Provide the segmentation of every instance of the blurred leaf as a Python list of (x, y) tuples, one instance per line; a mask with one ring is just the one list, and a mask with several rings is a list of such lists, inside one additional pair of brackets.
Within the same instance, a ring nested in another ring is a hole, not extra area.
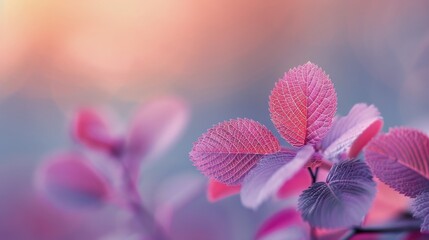
[(88, 147), (105, 151), (109, 153), (114, 153), (113, 151), (117, 150), (119, 141), (112, 136), (112, 134), (104, 117), (99, 114), (95, 109), (83, 108), (75, 113), (75, 117), (72, 124), (72, 134), (79, 142)]
[(298, 171), (294, 177), (288, 181), (284, 182), (280, 189), (278, 191), (276, 196), (281, 199), (285, 199), (291, 197), (295, 195), (299, 195), (300, 193), (311, 185), (311, 177), (307, 169), (306, 168), (302, 168), (302, 169)]
[(156, 197), (155, 216), (157, 220), (163, 227), (166, 232), (170, 231), (170, 227), (172, 219), (176, 211), (180, 210), (183, 206), (189, 202), (195, 197), (203, 190), (204, 182), (200, 175), (198, 176), (190, 174), (181, 174), (168, 179), (164, 182), (158, 186), (158, 191)]
[(400, 215), (402, 213), (408, 212), (409, 203), (411, 199), (399, 193), (382, 182), (378, 178), (374, 178), (377, 185), (377, 191), (376, 196), (371, 208), (365, 218), (365, 224), (377, 224), (385, 222)]
[(132, 121), (126, 141), (124, 161), (128, 164), (129, 169), (133, 170), (133, 179), (138, 176), (140, 164), (143, 160), (147, 161), (155, 158), (162, 153), (175, 142), (183, 131), (188, 121), (189, 115), (189, 110), (187, 104), (180, 99), (173, 97), (157, 97), (143, 104)]
[(207, 197), (210, 202), (215, 202), (227, 197), (234, 195), (239, 193), (241, 189), (241, 186), (239, 185), (230, 186), (217, 181), (212, 179), (210, 179), (208, 185), (207, 193)]
[(109, 187), (105, 181), (93, 167), (89, 163), (84, 157), (75, 153), (61, 153), (47, 159), (40, 167), (36, 175), (36, 182), (38, 189), (47, 195), (52, 201), (64, 206), (79, 207), (91, 207), (98, 206), (104, 202), (109, 200), (110, 196), (110, 191)]
[[(296, 237), (292, 239), (303, 239), (308, 238), (308, 228), (301, 218), (300, 214), (296, 210), (292, 208), (287, 208), (289, 209), (284, 209), (269, 217), (262, 225), (258, 230), (255, 238), (256, 240), (281, 239), (285, 239), (286, 235), (291, 240), (293, 235)], [(289, 232), (281, 233), (283, 234), (278, 236), (281, 238), (273, 238), (272, 234), (281, 230), (289, 230)]]

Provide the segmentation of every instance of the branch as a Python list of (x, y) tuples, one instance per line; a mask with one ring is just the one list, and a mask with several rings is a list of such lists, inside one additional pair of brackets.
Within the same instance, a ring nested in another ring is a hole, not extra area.
[(125, 185), (127, 196), (128, 202), (128, 206), (133, 214), (138, 220), (141, 224), (142, 229), (144, 230), (147, 235), (149, 235), (150, 239), (162, 240), (166, 240), (167, 238), (161, 226), (157, 222), (151, 213), (146, 209), (142, 203), (141, 197), (136, 185), (131, 177), (131, 176), (125, 163), (122, 161), (122, 175)]
[[(311, 176), (312, 182), (313, 185), (317, 180), (317, 177), (319, 169), (319, 167), (318, 166), (315, 170), (315, 172), (313, 172), (311, 167), (308, 167), (308, 170)], [(312, 226), (311, 225), (310, 232), (311, 240), (317, 240), (316, 228)]]
[(314, 173), (311, 167), (308, 167), (308, 170), (311, 176), (312, 180), (312, 184), (313, 184), (317, 181), (317, 177), (319, 169), (319, 167), (316, 168)]
[(375, 233), (390, 233), (407, 232), (420, 231), (420, 221), (408, 221), (404, 222), (405, 221), (394, 224), (383, 226), (377, 226), (359, 227), (355, 227), (353, 228), (342, 237), (341, 240), (349, 240), (355, 235), (363, 233), (370, 233), (368, 234)]

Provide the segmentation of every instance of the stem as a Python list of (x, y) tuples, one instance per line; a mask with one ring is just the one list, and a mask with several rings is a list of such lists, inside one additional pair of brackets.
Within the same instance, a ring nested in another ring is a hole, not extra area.
[(310, 231), (311, 240), (317, 240), (316, 228), (311, 226)]
[(315, 171), (314, 173), (311, 167), (308, 167), (308, 170), (311, 176), (312, 180), (312, 184), (313, 184), (317, 181), (317, 177), (319, 169), (318, 166), (315, 170)]
[(126, 164), (122, 162), (122, 173), (127, 195), (128, 205), (129, 209), (138, 220), (142, 228), (147, 236), (152, 240), (166, 240), (167, 238), (164, 233), (162, 229), (158, 224), (151, 213), (144, 207), (142, 203), (142, 199), (140, 195), (136, 185), (130, 175)]
[(391, 225), (381, 226), (356, 227), (353, 228), (342, 237), (341, 240), (349, 240), (355, 235), (363, 233), (392, 233), (405, 232), (420, 231), (420, 223), (417, 221), (405, 221), (407, 222), (402, 222)]
[[(308, 167), (308, 170), (311, 176), (312, 182), (312, 184), (316, 183), (317, 179), (318, 171), (319, 171), (319, 167), (316, 168), (314, 172), (313, 171), (311, 167)], [(310, 232), (311, 240), (317, 240), (316, 228), (312, 226), (310, 226)]]

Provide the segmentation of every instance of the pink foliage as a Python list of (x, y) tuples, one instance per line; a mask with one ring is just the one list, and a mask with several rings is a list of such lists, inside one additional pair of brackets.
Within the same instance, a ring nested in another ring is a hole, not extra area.
[(423, 133), (417, 130), (406, 128), (395, 128), (390, 130), (387, 134), (380, 135), (371, 141), (365, 150), (365, 157), (368, 163), (371, 167), (375, 175), (382, 181), (394, 189), (407, 196), (415, 197), (420, 193), (429, 190), (429, 138)]
[(404, 196), (388, 186), (376, 178), (377, 188), (377, 193), (374, 201), (371, 208), (365, 218), (365, 224), (377, 224), (382, 223), (407, 211), (409, 207), (410, 202), (410, 198)]
[(315, 144), (326, 135), (332, 124), (332, 120), (335, 114), (337, 106), (337, 100), (334, 87), (328, 76), (315, 64), (309, 62), (301, 66), (289, 70), (281, 80), (277, 82), (270, 96), (269, 107), (272, 120), (274, 124), (284, 139), (294, 146), (302, 146), (306, 144)]
[(44, 192), (55, 202), (64, 202), (72, 206), (89, 206), (98, 205), (108, 200), (110, 196), (110, 190), (106, 182), (84, 157), (76, 153), (61, 153), (49, 158), (38, 170), (36, 179), (38, 188)]
[(194, 145), (190, 153), (190, 157), (198, 169), (206, 175), (228, 185), (236, 185), (241, 183), (245, 175), (255, 166), (258, 161), (266, 155), (280, 151), (280, 146), (278, 141), (270, 131), (263, 125), (255, 121), (247, 119), (233, 119), (235, 120), (226, 121), (215, 126), (202, 135)]
[[(308, 237), (306, 233), (308, 232), (307, 227), (301, 217), (299, 212), (292, 208), (288, 208), (278, 212), (266, 220), (265, 221), (258, 230), (255, 237), (255, 240), (261, 240), (266, 238), (270, 238), (270, 235), (275, 234), (275, 232), (285, 229), (290, 229), (290, 232), (287, 234), (283, 234), (283, 239), (285, 235), (290, 237), (295, 236), (294, 239), (303, 239)], [(293, 231), (297, 231), (299, 233), (293, 233)], [(292, 228), (295, 227), (295, 229)]]
[(293, 178), (288, 181), (284, 182), (284, 183), (278, 191), (277, 193), (277, 197), (281, 199), (283, 199), (291, 197), (295, 195), (299, 195), (300, 193), (311, 185), (311, 178), (309, 174), (307, 169), (303, 168), (303, 169), (299, 170)]
[(207, 197), (210, 202), (215, 202), (227, 197), (234, 195), (240, 192), (242, 186), (238, 185), (232, 185), (234, 186), (227, 185), (212, 179), (210, 179), (208, 185), (207, 193)]
[(109, 152), (114, 149), (117, 142), (116, 141), (111, 134), (109, 127), (104, 117), (94, 109), (87, 108), (83, 108), (76, 112), (74, 120), (72, 124), (72, 133), (75, 138), (81, 143), (91, 148), (100, 149)]
[(350, 158), (356, 158), (358, 155), (367, 144), (379, 133), (382, 128), (384, 123), (383, 120), (379, 119), (375, 121), (363, 131), (353, 143), (349, 150), (348, 154)]

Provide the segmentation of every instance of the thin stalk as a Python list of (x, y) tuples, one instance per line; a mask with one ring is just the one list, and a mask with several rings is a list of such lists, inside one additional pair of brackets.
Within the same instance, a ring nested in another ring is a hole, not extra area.
[[(318, 175), (319, 168), (317, 167), (313, 173), (313, 171), (311, 167), (308, 167), (308, 170), (310, 174), (312, 180), (312, 184), (316, 183), (317, 179), (317, 175)], [(311, 240), (317, 240), (316, 228), (312, 226), (310, 226), (310, 232)]]
[(417, 221), (409, 221), (405, 222), (402, 222), (390, 225), (382, 226), (375, 226), (359, 227), (355, 227), (353, 228), (342, 237), (341, 240), (347, 240), (351, 239), (355, 235), (364, 233), (371, 234), (382, 233), (380, 234), (387, 233), (409, 232), (415, 231), (419, 231), (420, 229), (420, 223)]
[(308, 167), (308, 170), (310, 174), (312, 180), (312, 184), (313, 184), (317, 181), (317, 177), (319, 169), (318, 167), (316, 168), (314, 172), (313, 171), (311, 167)]
[(142, 199), (136, 185), (131, 177), (131, 176), (125, 163), (122, 163), (122, 173), (125, 186), (124, 185), (127, 194), (128, 206), (130, 210), (141, 225), (142, 229), (149, 239), (154, 240), (166, 240), (168, 239), (162, 229), (158, 224), (152, 214), (144, 207), (142, 203)]

